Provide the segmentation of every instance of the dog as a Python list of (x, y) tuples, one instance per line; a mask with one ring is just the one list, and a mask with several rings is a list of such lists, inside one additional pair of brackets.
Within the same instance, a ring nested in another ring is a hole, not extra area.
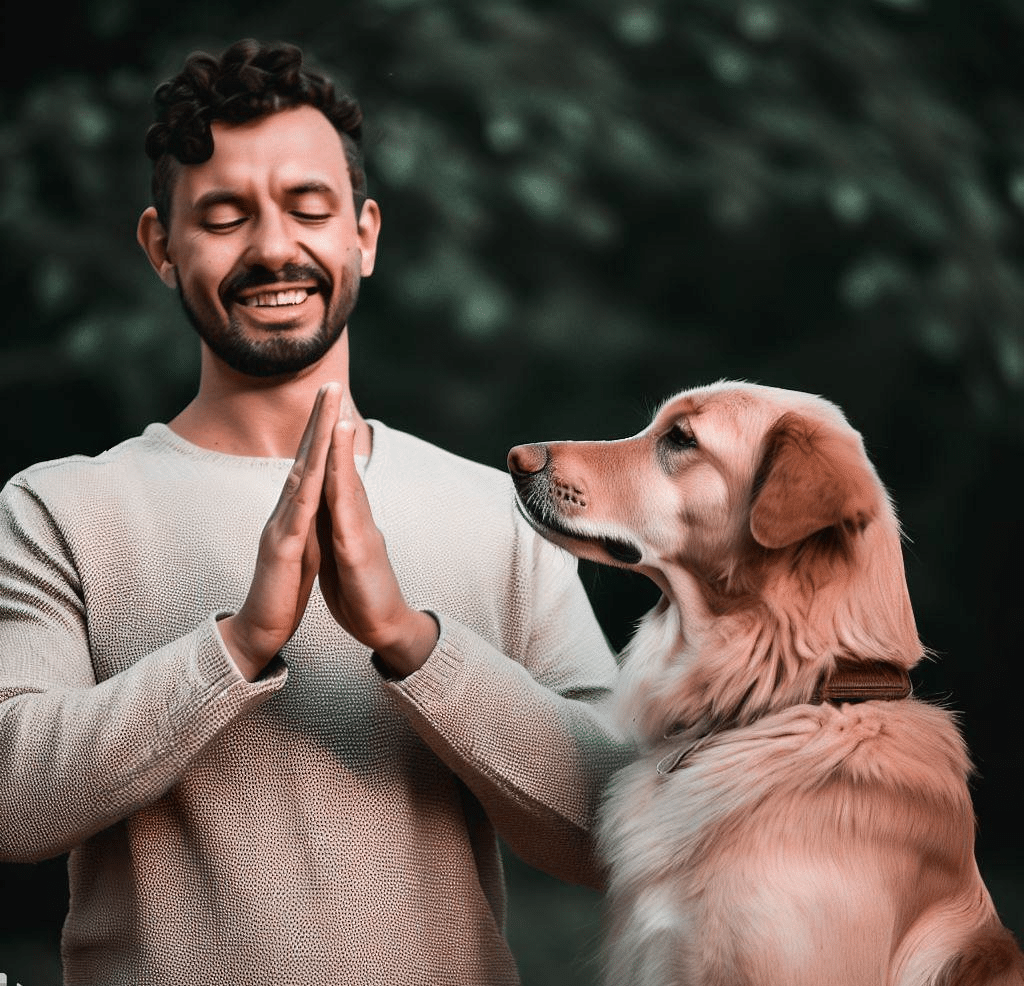
[(966, 986), (1024, 984), (1024, 959), (1011, 933), (1000, 922), (975, 862), (969, 755), (951, 712), (913, 697), (908, 672), (924, 655), (906, 586), (899, 521), (858, 435), (836, 405), (816, 396), (746, 383), (724, 381), (678, 394), (662, 405), (645, 431), (621, 441), (517, 445), (507, 456), (521, 511), (539, 532), (578, 557), (633, 570), (652, 578), (663, 594), (623, 651), (622, 681), (613, 701), (637, 744), (638, 758), (613, 778), (598, 816), (597, 848), (607, 870), (606, 982), (614, 986)]

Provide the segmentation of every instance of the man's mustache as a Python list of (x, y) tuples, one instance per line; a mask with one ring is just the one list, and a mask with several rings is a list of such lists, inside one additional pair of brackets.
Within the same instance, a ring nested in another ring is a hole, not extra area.
[(329, 295), (331, 284), (330, 278), (319, 268), (311, 265), (287, 264), (280, 270), (275, 272), (265, 267), (257, 265), (247, 268), (230, 278), (224, 285), (224, 295), (229, 297), (243, 290), (265, 285), (292, 282), (314, 282), (320, 292)]

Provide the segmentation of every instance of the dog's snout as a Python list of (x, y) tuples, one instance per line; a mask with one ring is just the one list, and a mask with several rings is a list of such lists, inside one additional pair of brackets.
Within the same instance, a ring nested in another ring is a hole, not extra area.
[(529, 444), (517, 446), (511, 449), (507, 458), (508, 468), (513, 475), (524, 476), (532, 475), (540, 472), (546, 467), (548, 460), (548, 451), (546, 446), (542, 444)]

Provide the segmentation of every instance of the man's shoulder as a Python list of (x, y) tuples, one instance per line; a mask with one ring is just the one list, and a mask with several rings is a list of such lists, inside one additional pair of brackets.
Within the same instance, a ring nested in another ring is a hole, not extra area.
[(422, 438), (374, 420), (372, 424), (374, 431), (374, 455), (381, 454), (381, 466), (387, 469), (399, 469), (411, 477), (421, 476), (436, 482), (447, 481), (464, 482), (475, 488), (479, 486), (495, 490), (504, 490), (509, 486), (510, 480), (508, 474), (494, 467), (458, 454)]
[(73, 454), (36, 463), (22, 469), (9, 479), (8, 485), (18, 487), (44, 497), (48, 494), (58, 494), (62, 491), (83, 491), (89, 488), (123, 485), (139, 468), (142, 463), (160, 454), (160, 443), (153, 430), (159, 426), (150, 426), (141, 434), (127, 439), (95, 455)]

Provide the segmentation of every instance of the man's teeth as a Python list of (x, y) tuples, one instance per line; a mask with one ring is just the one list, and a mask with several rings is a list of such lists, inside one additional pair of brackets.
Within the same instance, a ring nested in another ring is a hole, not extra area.
[(307, 289), (294, 289), (292, 290), (262, 293), (244, 299), (243, 304), (248, 307), (273, 307), (289, 305), (298, 305), (305, 301), (309, 294)]

